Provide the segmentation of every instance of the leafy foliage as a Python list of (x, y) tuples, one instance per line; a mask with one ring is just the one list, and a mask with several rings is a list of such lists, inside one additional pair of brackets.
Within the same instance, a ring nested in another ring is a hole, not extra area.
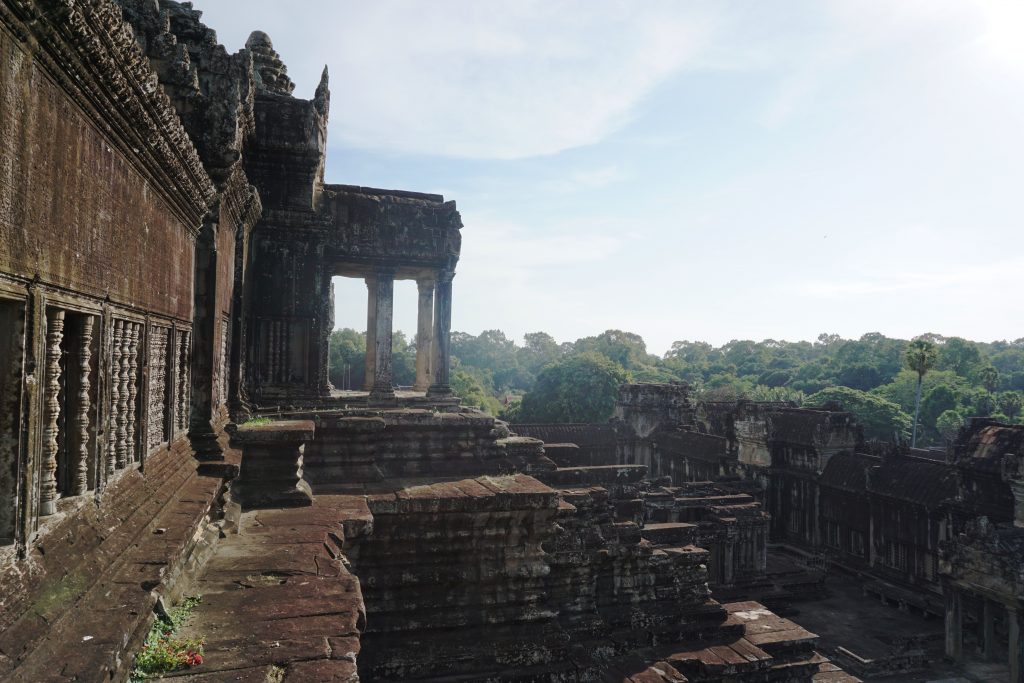
[(176, 636), (177, 631), (185, 624), (194, 609), (201, 601), (201, 597), (188, 597), (166, 615), (158, 616), (150, 630), (142, 649), (136, 656), (130, 678), (132, 682), (139, 681), (199, 665), (203, 663), (205, 641), (201, 639), (184, 639)]
[[(921, 379), (922, 401), (918, 436), (920, 445), (941, 445), (944, 439), (938, 429), (938, 418), (949, 409), (963, 416), (1000, 414), (1010, 420), (1020, 420), (1024, 398), (1024, 339), (984, 343), (933, 334), (920, 335), (913, 343), (872, 332), (850, 340), (834, 334), (821, 334), (816, 341), (734, 340), (719, 347), (700, 341), (677, 341), (663, 358), (649, 353), (642, 337), (628, 331), (610, 330), (572, 342), (559, 343), (547, 332), (529, 332), (519, 344), (499, 330), (487, 330), (477, 335), (458, 332), (452, 334), (452, 384), (465, 402), (509, 419), (519, 419), (519, 397), (524, 397), (525, 407), (535, 411), (537, 396), (527, 401), (524, 396), (545, 388), (538, 381), (546, 368), (588, 353), (612, 362), (632, 381), (662, 382), (685, 381), (692, 385), (698, 398), (720, 400), (745, 399), (801, 402), (806, 397), (840, 386), (856, 390), (896, 405), (903, 414), (914, 414), (917, 385)], [(366, 335), (352, 330), (338, 330), (331, 335), (331, 380), (340, 389), (345, 377), (355, 389), (362, 387)], [(415, 345), (396, 332), (394, 348), (395, 384), (408, 385), (414, 381)], [(922, 377), (905, 363), (907, 352), (922, 353), (928, 369)]]
[(829, 403), (837, 403), (854, 415), (863, 428), (865, 437), (869, 439), (890, 440), (895, 436), (904, 439), (908, 437), (911, 427), (911, 417), (901, 410), (899, 406), (880, 397), (859, 390), (846, 387), (833, 387), (816, 393), (807, 397), (804, 403), (804, 407), (822, 407)]
[(548, 366), (538, 375), (534, 388), (524, 396), (520, 405), (518, 418), (524, 422), (603, 422), (611, 417), (619, 387), (627, 378), (627, 373), (619, 364), (596, 352), (583, 352)]

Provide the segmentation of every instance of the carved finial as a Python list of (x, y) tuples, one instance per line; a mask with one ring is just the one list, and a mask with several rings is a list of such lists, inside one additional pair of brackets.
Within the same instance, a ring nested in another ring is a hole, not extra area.
[(319, 84), (315, 92), (314, 103), (320, 115), (326, 117), (329, 111), (330, 100), (329, 79), (328, 66), (325, 64)]
[(246, 48), (252, 52), (255, 73), (258, 81), (257, 85), (270, 92), (285, 95), (290, 95), (294, 89), (294, 84), (287, 75), (287, 69), (274, 49), (269, 35), (261, 31), (253, 31), (246, 42)]

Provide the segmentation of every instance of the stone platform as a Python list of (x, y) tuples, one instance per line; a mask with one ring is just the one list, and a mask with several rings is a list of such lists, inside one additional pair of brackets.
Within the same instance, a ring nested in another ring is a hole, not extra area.
[[(0, 583), (5, 589), (0, 597), (0, 680), (39, 683), (46, 681), (122, 681), (154, 618), (153, 610), (158, 600), (173, 601), (216, 541), (219, 531), (210, 521), (217, 518), (216, 499), (225, 482), (217, 472), (203, 473), (184, 440), (148, 458), (144, 471), (128, 470), (103, 493), (106, 506), (86, 499), (73, 511), (60, 504), (58, 516), (50, 517), (30, 550), (27, 564), (11, 563), (0, 568)], [(228, 470), (239, 454), (226, 448)]]
[(372, 520), (362, 497), (324, 497), (311, 507), (261, 510), (243, 513), (238, 522), (238, 532), (225, 537), (194, 588), (203, 599), (180, 635), (206, 641), (204, 663), (174, 680), (214, 683), (223, 681), (328, 682), (357, 681), (356, 658), (360, 648), (360, 633), (365, 627), (365, 612), (359, 582), (350, 572), (340, 550), (346, 536), (355, 537), (369, 530)]

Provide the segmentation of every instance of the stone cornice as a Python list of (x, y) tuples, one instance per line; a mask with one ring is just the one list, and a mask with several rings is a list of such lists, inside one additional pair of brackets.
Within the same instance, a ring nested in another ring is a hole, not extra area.
[(16, 36), (29, 45), (37, 64), (84, 110), (91, 121), (149, 179), (156, 190), (162, 193), (194, 238), (198, 233), (202, 220), (215, 196), (215, 188), (203, 167), (194, 146), (149, 62), (142, 54), (129, 25), (123, 21), (120, 9), (110, 0), (0, 0), (0, 22), (8, 26)]

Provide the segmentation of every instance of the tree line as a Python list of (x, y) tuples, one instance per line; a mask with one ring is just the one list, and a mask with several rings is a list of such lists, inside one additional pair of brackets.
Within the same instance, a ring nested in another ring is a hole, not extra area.
[[(815, 341), (735, 340), (718, 347), (699, 341), (676, 341), (664, 356), (649, 353), (641, 335), (616, 329), (562, 344), (545, 332), (528, 333), (519, 344), (499, 330), (487, 330), (478, 335), (452, 333), (452, 385), (465, 402), (509, 420), (524, 422), (586, 422), (607, 420), (612, 412), (618, 386), (624, 382), (688, 382), (698, 399), (732, 401), (737, 399), (788, 401), (811, 408), (837, 402), (858, 417), (868, 438), (913, 438), (916, 423), (918, 446), (942, 445), (969, 416), (989, 416), (1008, 422), (1019, 422), (1024, 401), (1024, 339), (986, 343), (928, 333), (907, 341), (872, 332), (851, 340), (824, 333)], [(366, 335), (346, 328), (332, 333), (330, 351), (331, 380), (338, 389), (362, 387)], [(412, 385), (415, 375), (415, 344), (399, 331), (394, 334), (394, 376), (397, 385)], [(914, 349), (923, 349), (926, 356), (915, 365)]]

